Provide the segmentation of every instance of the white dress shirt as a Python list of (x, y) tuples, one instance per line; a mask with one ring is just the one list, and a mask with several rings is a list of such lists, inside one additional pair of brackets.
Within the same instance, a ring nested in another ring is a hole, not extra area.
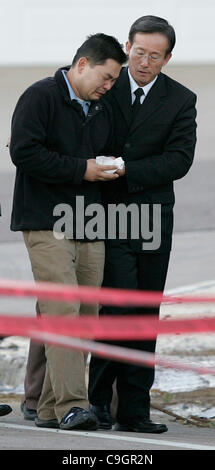
[(140, 103), (142, 104), (146, 96), (157, 79), (158, 76), (155, 77), (153, 81), (142, 87), (139, 86), (133, 78), (129, 70), (128, 68), (128, 74), (130, 82), (131, 94), (131, 96), (132, 106), (136, 98), (136, 96), (134, 93), (138, 88), (142, 88), (144, 94), (140, 97)]

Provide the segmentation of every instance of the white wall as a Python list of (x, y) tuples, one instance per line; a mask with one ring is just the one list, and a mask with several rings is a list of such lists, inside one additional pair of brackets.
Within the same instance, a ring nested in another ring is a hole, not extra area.
[(115, 35), (121, 42), (125, 43), (130, 25), (139, 17), (149, 13), (166, 18), (175, 27), (177, 36), (177, 43), (174, 53), (173, 62), (178, 63), (215, 63), (215, 0), (88, 0), (0, 0), (0, 65), (14, 65), (59, 64), (70, 63), (73, 56), (79, 45), (84, 41), (87, 34), (99, 32)]

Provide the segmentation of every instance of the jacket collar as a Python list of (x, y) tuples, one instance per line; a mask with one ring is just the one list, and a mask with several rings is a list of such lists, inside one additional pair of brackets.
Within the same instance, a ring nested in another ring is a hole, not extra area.
[[(71, 65), (67, 65), (58, 69), (55, 74), (55, 79), (59, 88), (60, 92), (67, 104), (71, 106), (77, 110), (80, 114), (80, 104), (75, 100), (71, 100), (71, 98), (69, 92), (68, 87), (62, 73), (62, 69), (68, 71), (71, 67)], [(103, 107), (101, 101), (93, 100), (92, 99), (90, 106), (88, 114), (87, 120), (91, 119), (94, 115), (103, 110)]]
[(123, 113), (125, 119), (129, 127), (130, 124), (132, 107), (131, 104), (131, 94), (130, 83), (127, 70), (129, 69), (127, 67), (123, 67), (119, 77), (116, 82), (113, 88), (113, 93)]
[(69, 70), (71, 66), (69, 65), (68, 65), (58, 69), (55, 74), (55, 79), (62, 95), (63, 95), (64, 100), (69, 104), (71, 104), (71, 101), (68, 88), (65, 80), (62, 74), (62, 70), (64, 70), (68, 71)]

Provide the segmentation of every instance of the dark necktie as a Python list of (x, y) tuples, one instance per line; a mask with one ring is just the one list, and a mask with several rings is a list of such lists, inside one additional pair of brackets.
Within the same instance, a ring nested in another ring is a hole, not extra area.
[(134, 93), (136, 96), (135, 100), (132, 106), (132, 112), (133, 116), (137, 114), (140, 109), (141, 105), (140, 100), (141, 96), (145, 94), (144, 93), (142, 89), (143, 88), (138, 88)]

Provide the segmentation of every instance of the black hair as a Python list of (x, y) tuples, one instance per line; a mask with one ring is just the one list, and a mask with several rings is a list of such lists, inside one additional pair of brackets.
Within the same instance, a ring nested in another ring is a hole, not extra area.
[(123, 47), (118, 41), (115, 37), (107, 35), (103, 33), (98, 33), (93, 35), (88, 36), (86, 40), (78, 49), (73, 59), (72, 66), (82, 57), (86, 57), (90, 61), (92, 65), (101, 65), (105, 63), (107, 59), (112, 59), (122, 65), (127, 61), (127, 56), (123, 50)]
[(130, 29), (129, 34), (129, 41), (132, 45), (136, 33), (158, 33), (162, 34), (167, 37), (169, 46), (166, 52), (166, 56), (173, 50), (176, 41), (176, 37), (174, 29), (168, 22), (168, 21), (162, 18), (151, 15), (147, 15), (139, 18), (133, 23)]

